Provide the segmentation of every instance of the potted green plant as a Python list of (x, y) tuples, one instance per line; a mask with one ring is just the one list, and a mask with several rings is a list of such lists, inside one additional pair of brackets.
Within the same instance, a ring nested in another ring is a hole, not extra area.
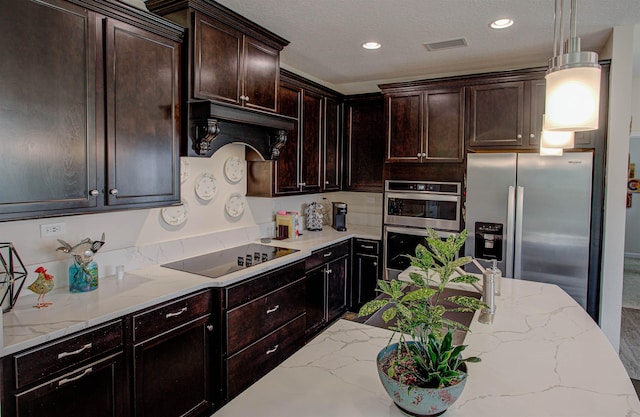
[(457, 329), (469, 330), (464, 324), (443, 317), (446, 312), (471, 312), (487, 306), (477, 298), (466, 296), (450, 296), (445, 298), (455, 306), (448, 308), (442, 305), (444, 288), (450, 283), (475, 283), (479, 279), (472, 275), (458, 273), (459, 268), (471, 261), (471, 257), (456, 257), (467, 236), (465, 229), (457, 237), (452, 235), (443, 241), (433, 229), (427, 229), (426, 245), (417, 245), (414, 255), (408, 255), (412, 265), (421, 271), (409, 273), (411, 282), (403, 282), (396, 279), (389, 281), (379, 280), (377, 291), (386, 295), (382, 298), (378, 298), (363, 305), (359, 312), (359, 316), (368, 316), (385, 307), (382, 317), (385, 323), (395, 319), (397, 324), (389, 327), (399, 336), (397, 343), (392, 343), (393, 335), (386, 347), (377, 356), (378, 373), (385, 388), (398, 407), (406, 413), (412, 415), (436, 415), (443, 412), (456, 401), (463, 390), (467, 375), (465, 362), (479, 362), (479, 358), (474, 357), (462, 359), (461, 354), (466, 346), (452, 344), (452, 334)]

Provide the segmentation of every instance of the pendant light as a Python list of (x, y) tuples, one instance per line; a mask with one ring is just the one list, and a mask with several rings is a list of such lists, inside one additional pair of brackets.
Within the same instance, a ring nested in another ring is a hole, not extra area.
[(564, 0), (555, 0), (554, 43), (554, 56), (549, 61), (549, 67), (545, 76), (546, 84), (546, 92), (545, 107), (546, 117), (545, 130), (554, 131), (585, 131), (598, 129), (600, 85), (601, 70), (598, 61), (598, 54), (594, 52), (580, 52), (580, 38), (576, 36), (576, 6), (577, 0), (571, 0), (570, 19), (570, 31), (569, 38), (564, 42), (564, 28), (562, 14), (564, 7)]

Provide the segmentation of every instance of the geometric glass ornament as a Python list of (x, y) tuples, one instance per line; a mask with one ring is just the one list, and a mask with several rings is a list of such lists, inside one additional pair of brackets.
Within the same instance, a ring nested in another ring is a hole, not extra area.
[(3, 312), (11, 310), (15, 304), (28, 274), (26, 269), (19, 255), (15, 249), (12, 243), (0, 243), (0, 289), (4, 288), (4, 293), (0, 302), (0, 306), (5, 306), (5, 300), (8, 300), (8, 306), (3, 307)]

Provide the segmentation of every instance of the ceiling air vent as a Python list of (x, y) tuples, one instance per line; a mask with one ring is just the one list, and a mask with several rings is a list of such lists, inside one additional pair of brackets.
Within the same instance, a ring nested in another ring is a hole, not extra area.
[(437, 42), (427, 43), (423, 45), (430, 51), (436, 51), (441, 50), (468, 46), (467, 42), (465, 38), (458, 38), (460, 39), (455, 39)]

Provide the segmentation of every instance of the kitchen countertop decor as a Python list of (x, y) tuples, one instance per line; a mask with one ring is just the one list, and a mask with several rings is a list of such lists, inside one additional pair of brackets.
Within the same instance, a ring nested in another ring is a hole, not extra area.
[[(503, 279), (502, 295), (497, 298), (497, 312), (492, 326), (477, 322), (477, 312), (465, 341), (468, 347), (464, 354), (483, 358), (481, 363), (469, 363), (469, 378), (461, 397), (446, 413), (447, 417), (469, 416), (576, 417), (632, 416), (640, 414), (640, 403), (628, 376), (616, 353), (602, 332), (584, 310), (560, 288), (554, 285), (508, 279)], [(390, 331), (340, 319), (311, 342), (216, 413), (215, 417), (258, 415), (263, 417), (298, 416), (312, 417), (317, 416), (383, 417), (403, 415), (389, 398), (378, 378), (375, 361), (376, 354), (389, 341)]]

